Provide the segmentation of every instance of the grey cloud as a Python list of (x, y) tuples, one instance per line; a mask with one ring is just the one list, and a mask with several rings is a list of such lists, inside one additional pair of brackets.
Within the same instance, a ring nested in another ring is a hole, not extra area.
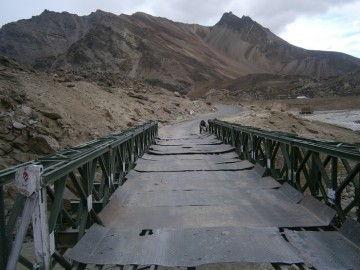
[[(353, 2), (359, 2), (359, 0), (346, 0), (340, 1), (318, 0), (301, 0), (297, 1), (285, 0), (206, 0), (191, 0), (187, 1), (181, 0), (173, 0), (169, 1), (157, 0), (147, 0), (143, 1), (135, 0), (123, 0), (119, 1), (111, 0), (79, 0), (75, 1), (71, 0), (55, 1), (28, 0), (24, 2), (20, 0), (13, 0), (5, 5), (4, 1), (0, 2), (0, 25), (8, 22), (37, 15), (45, 8), (56, 11), (65, 11), (82, 15), (88, 14), (96, 9), (100, 9), (117, 14), (123, 13), (127, 14), (131, 14), (137, 11), (141, 11), (149, 13), (155, 16), (161, 16), (176, 21), (190, 23), (196, 23), (204, 25), (213, 25), (218, 22), (224, 12), (232, 11), (237, 16), (247, 15), (272, 31), (278, 34), (289, 24), (296, 20), (300, 16), (310, 16), (323, 13), (333, 7), (340, 7)], [(21, 6), (21, 11), (17, 8)]]
[(212, 25), (218, 21), (224, 11), (225, 3), (229, 2), (231, 1), (210, 0), (206, 1), (200, 0), (185, 1), (181, 0), (166, 1), (166, 2), (158, 0), (156, 1), (151, 1), (151, 10), (153, 11), (153, 15), (165, 17), (174, 21), (189, 23), (195, 23), (205, 25)]
[[(326, 0), (303, 0), (299, 1), (279, 0), (266, 1), (262, 0), (245, 0), (243, 1), (233, 1), (229, 4), (229, 8), (233, 8), (235, 13), (240, 12), (244, 12), (265, 27), (270, 28), (270, 30), (276, 33), (280, 33), (289, 24), (295, 21), (299, 16), (311, 16), (325, 13), (330, 9), (336, 7), (340, 7), (350, 3), (359, 2), (359, 0), (330, 1)], [(243, 4), (239, 7), (239, 2)]]

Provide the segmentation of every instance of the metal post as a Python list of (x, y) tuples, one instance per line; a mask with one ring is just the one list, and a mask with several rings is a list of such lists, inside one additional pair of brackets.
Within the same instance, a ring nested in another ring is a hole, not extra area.
[(4, 201), (3, 186), (0, 186), (0, 242), (1, 240), (0, 247), (0, 269), (4, 269), (6, 265), (7, 261), (8, 254), (7, 245), (7, 240), (5, 226), (5, 212)]
[[(46, 189), (41, 187), (39, 190), (39, 195), (35, 209), (32, 216), (33, 232), (34, 238), (35, 256), (36, 262), (33, 269), (41, 269), (48, 270), (50, 269), (51, 257), (55, 249), (54, 244), (54, 234), (49, 235), (49, 231), (47, 215), (47, 196)], [(40, 180), (41, 170), (36, 172), (40, 174), (38, 180)]]
[(358, 173), (358, 177), (354, 177), (353, 184), (354, 182), (355, 192), (355, 196), (354, 200), (358, 203), (356, 203), (357, 210), (356, 208), (357, 221), (360, 222), (360, 173)]
[(21, 222), (16, 235), (8, 261), (7, 265), (6, 270), (11, 270), (16, 269), (16, 267), (20, 254), (21, 249), (24, 239), (26, 235), (26, 232), (30, 222), (32, 213), (36, 205), (38, 199), (38, 195), (36, 192), (31, 194), (29, 198), (26, 200), (21, 219)]
[(50, 240), (48, 229), (47, 214), (46, 189), (41, 186), (42, 182), (43, 165), (31, 165), (29, 166), (19, 168), (16, 173), (15, 178), (18, 189), (20, 193), (27, 197), (21, 219), (20, 227), (19, 227), (6, 269), (9, 270), (15, 269), (19, 258), (21, 249), (27, 229), (32, 217), (34, 241), (36, 263), (34, 265), (34, 269), (39, 269), (50, 270), (50, 263), (53, 247), (53, 245), (49, 244), (54, 242)]

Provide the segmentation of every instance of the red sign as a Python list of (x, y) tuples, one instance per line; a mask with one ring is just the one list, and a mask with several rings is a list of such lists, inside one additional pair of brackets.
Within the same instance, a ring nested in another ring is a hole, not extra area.
[(28, 177), (29, 177), (27, 172), (25, 170), (23, 173), (23, 178), (26, 183), (28, 181)]

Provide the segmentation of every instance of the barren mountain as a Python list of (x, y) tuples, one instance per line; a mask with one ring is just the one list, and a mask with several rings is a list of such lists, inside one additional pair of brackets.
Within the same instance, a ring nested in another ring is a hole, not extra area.
[(34, 68), (48, 71), (63, 70), (90, 78), (95, 73), (103, 72), (115, 74), (114, 80), (119, 77), (142, 78), (153, 84), (184, 93), (207, 89), (211, 83), (233, 79), (249, 74), (267, 73), (271, 74), (304, 75), (319, 77), (325, 77), (344, 74), (360, 70), (360, 59), (342, 53), (306, 50), (292, 45), (278, 37), (270, 31), (246, 16), (240, 18), (231, 13), (225, 13), (217, 24), (212, 27), (180, 23), (142, 13), (136, 13), (132, 15), (119, 15), (97, 11), (87, 16), (78, 16), (64, 12), (60, 13), (45, 11), (40, 15), (29, 19), (7, 24), (0, 29), (0, 54), (31, 64)]

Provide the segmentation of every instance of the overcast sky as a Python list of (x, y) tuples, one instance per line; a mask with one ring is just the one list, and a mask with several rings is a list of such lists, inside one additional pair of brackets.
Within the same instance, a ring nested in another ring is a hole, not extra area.
[(195, 23), (210, 26), (219, 21), (223, 13), (231, 11), (239, 17), (247, 15), (282, 38), (295, 45), (308, 49), (326, 50), (343, 52), (360, 58), (360, 0), (237, 0), (60, 0), (0, 0), (0, 25), (21, 19), (26, 19), (39, 14), (45, 9), (58, 12), (65, 11), (81, 15), (87, 15), (99, 9), (116, 14), (131, 14), (140, 11), (156, 16), (165, 17), (174, 21), (189, 23)]

